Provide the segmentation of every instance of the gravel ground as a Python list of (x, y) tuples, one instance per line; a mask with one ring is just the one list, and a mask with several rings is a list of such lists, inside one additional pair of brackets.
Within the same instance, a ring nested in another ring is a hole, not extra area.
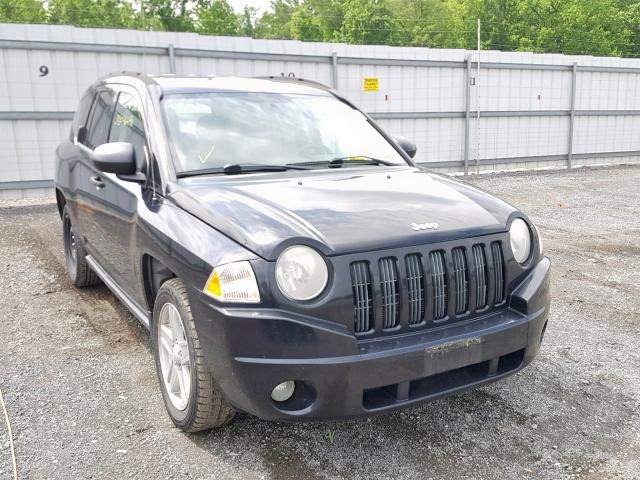
[[(522, 208), (542, 229), (547, 253), (553, 261), (553, 302), (551, 318), (541, 353), (532, 366), (500, 383), (384, 417), (348, 422), (291, 424), (266, 422), (243, 414), (224, 430), (188, 436), (173, 428), (164, 410), (156, 379), (148, 335), (104, 286), (81, 291), (72, 287), (65, 274), (59, 219), (51, 199), (0, 203), (0, 333), (0, 383), (14, 431), (20, 479), (97, 478), (270, 478), (277, 479), (352, 478), (498, 478), (611, 478), (640, 479), (640, 167), (619, 168), (486, 176), (471, 182)], [(11, 478), (8, 437), (0, 419), (0, 479)]]

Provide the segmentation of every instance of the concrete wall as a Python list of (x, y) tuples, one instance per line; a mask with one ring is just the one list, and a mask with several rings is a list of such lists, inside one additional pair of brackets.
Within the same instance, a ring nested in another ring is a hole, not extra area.
[[(370, 114), (390, 133), (414, 138), (418, 146), (417, 160), (447, 172), (484, 171), (518, 168), (539, 168), (602, 163), (640, 162), (640, 60), (482, 51), (480, 78), (476, 71), (477, 51), (335, 44), (228, 37), (207, 37), (194, 34), (101, 29), (86, 29), (62, 26), (0, 24), (0, 197), (42, 194), (51, 183), (54, 147), (67, 134), (70, 119), (83, 90), (98, 77), (114, 71), (129, 70), (151, 73), (190, 73), (245, 76), (292, 75), (332, 85)], [(378, 91), (365, 91), (364, 78), (378, 78)], [(476, 120), (478, 105), (481, 119)]]

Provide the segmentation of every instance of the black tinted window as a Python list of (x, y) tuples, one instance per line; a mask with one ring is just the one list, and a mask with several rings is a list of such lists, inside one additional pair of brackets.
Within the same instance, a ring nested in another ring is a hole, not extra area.
[(146, 144), (146, 139), (142, 115), (142, 111), (139, 100), (135, 97), (125, 92), (121, 92), (118, 97), (109, 137), (109, 142), (127, 142), (132, 144), (134, 148), (138, 169), (144, 171), (145, 160), (144, 147)]
[(111, 121), (111, 117), (113, 109), (113, 92), (109, 91), (102, 91), (97, 94), (94, 100), (89, 122), (87, 126), (88, 131), (86, 144), (89, 148), (94, 148), (107, 142)]
[(77, 134), (79, 126), (86, 126), (88, 113), (95, 93), (93, 89), (90, 89), (86, 91), (81, 100), (74, 115), (72, 123), (70, 139), (73, 141), (74, 138)]

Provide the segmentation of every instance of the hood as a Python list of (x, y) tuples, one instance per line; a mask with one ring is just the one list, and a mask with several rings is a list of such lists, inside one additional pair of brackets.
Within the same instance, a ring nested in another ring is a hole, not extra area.
[[(292, 244), (306, 244), (317, 248), (327, 255), (333, 255), (424, 244), (459, 238), (476, 236), (504, 231), (509, 215), (516, 210), (509, 205), (482, 191), (449, 178), (435, 175), (416, 167), (344, 167), (340, 169), (330, 169), (224, 176), (220, 175), (187, 177), (170, 186), (169, 196), (176, 204), (265, 259), (274, 260), (283, 249)], [(437, 224), (437, 229), (431, 228), (414, 230), (416, 224)]]

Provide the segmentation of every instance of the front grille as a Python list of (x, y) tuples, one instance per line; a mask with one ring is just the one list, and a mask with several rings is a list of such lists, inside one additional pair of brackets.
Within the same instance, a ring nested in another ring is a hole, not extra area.
[(405, 257), (407, 276), (407, 285), (409, 308), (409, 324), (414, 325), (419, 324), (424, 321), (425, 306), (424, 279), (421, 256), (418, 254), (410, 254)]
[(369, 331), (372, 327), (373, 296), (372, 291), (371, 277), (369, 269), (369, 263), (365, 261), (351, 263), (350, 267), (354, 305), (354, 324), (355, 332), (360, 333)]
[(351, 282), (353, 294), (353, 311), (354, 331), (360, 335), (400, 328), (426, 328), (440, 324), (471, 318), (476, 314), (484, 314), (492, 308), (504, 305), (506, 297), (506, 271), (502, 242), (496, 241), (479, 242), (467, 241), (463, 246), (434, 248), (426, 251), (415, 251), (399, 256), (387, 256), (371, 261), (355, 261), (350, 263)]
[(382, 310), (383, 328), (386, 329), (396, 327), (398, 320), (399, 288), (396, 261), (394, 258), (384, 258), (379, 261), (380, 279), (382, 299)]
[(429, 253), (433, 288), (432, 300), (434, 320), (441, 320), (446, 316), (447, 308), (447, 295), (448, 289), (444, 253), (443, 251), (435, 251)]
[(464, 314), (467, 310), (468, 304), (468, 293), (467, 268), (466, 257), (464, 248), (458, 247), (452, 250), (454, 268), (453, 275), (455, 281), (456, 291), (456, 315)]
[(487, 276), (487, 267), (486, 258), (483, 245), (477, 244), (472, 247), (472, 249), (474, 260), (474, 266), (476, 282), (476, 308), (479, 309), (486, 307), (487, 303), (487, 285), (488, 281)]
[(494, 272), (495, 297), (494, 300), (495, 304), (501, 303), (504, 299), (504, 263), (501, 244), (498, 242), (494, 242), (491, 244)]

